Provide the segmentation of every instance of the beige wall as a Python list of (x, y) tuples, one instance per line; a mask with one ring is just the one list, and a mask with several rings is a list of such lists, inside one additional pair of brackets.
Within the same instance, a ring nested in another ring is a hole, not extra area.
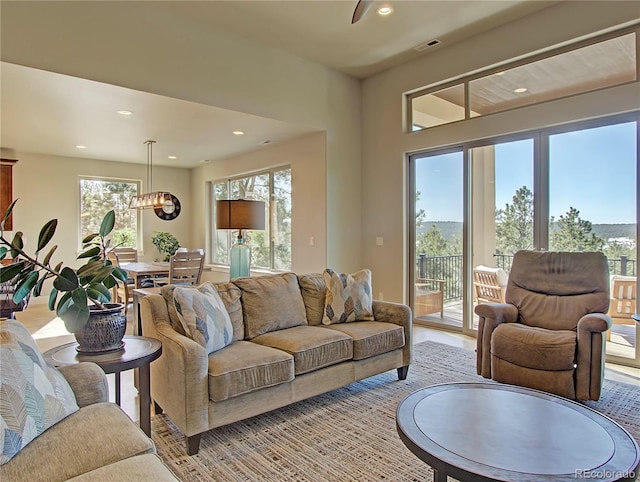
[[(320, 131), (285, 143), (268, 145), (252, 152), (202, 166), (191, 171), (192, 199), (194, 219), (209, 219), (206, 183), (279, 166), (290, 165), (292, 172), (292, 271), (302, 273), (321, 271), (327, 266), (326, 181), (326, 134)], [(192, 238), (196, 240), (208, 239), (207, 233), (210, 224), (197, 222), (192, 224)], [(214, 273), (207, 274), (206, 279), (223, 280), (228, 279), (228, 272)], [(314, 237), (314, 247), (310, 243), (310, 237)]]
[[(49, 219), (58, 218), (58, 226), (52, 243), (59, 245), (52, 262), (64, 261), (65, 265), (77, 266), (76, 257), (79, 252), (79, 176), (100, 176), (141, 181), (144, 190), (146, 175), (146, 165), (104, 161), (79, 158), (68, 158), (21, 152), (12, 152), (6, 156), (18, 160), (13, 169), (13, 198), (20, 198), (14, 210), (14, 229), (24, 232), (27, 249), (33, 252), (41, 228)], [(193, 220), (190, 194), (190, 175), (188, 169), (154, 167), (154, 185), (159, 189), (168, 188), (181, 200), (182, 211), (179, 217), (171, 221), (162, 221), (150, 210), (142, 210), (143, 248), (142, 260), (152, 261), (160, 256), (150, 239), (155, 231), (168, 231), (175, 235), (183, 246), (192, 247), (191, 226)], [(33, 302), (45, 302), (47, 297), (43, 296)]]
[[(407, 203), (407, 153), (429, 148), (452, 145), (463, 141), (490, 137), (499, 134), (524, 131), (542, 126), (555, 125), (579, 119), (588, 119), (616, 112), (626, 112), (640, 108), (637, 83), (613, 88), (534, 106), (407, 134), (403, 132), (404, 115), (403, 98), (405, 93), (561, 43), (631, 21), (638, 22), (637, 2), (564, 2), (527, 17), (451, 46), (443, 46), (429, 55), (369, 78), (363, 82), (362, 103), (362, 164), (363, 188), (362, 209), (363, 227), (362, 231), (363, 263), (373, 270), (374, 294), (384, 293), (384, 298), (393, 301), (407, 301), (408, 274), (406, 269), (408, 248), (406, 207)], [(376, 246), (376, 237), (383, 237), (384, 246)]]
[[(2, 60), (19, 64), (266, 117), (312, 127), (326, 132), (326, 241), (327, 263), (339, 270), (355, 270), (361, 266), (361, 187), (360, 82), (321, 65), (235, 35), (219, 32), (192, 20), (175, 15), (161, 7), (162, 2), (5, 2), (2, 7)], [(200, 182), (194, 189), (193, 200), (205, 197)], [(194, 224), (204, 224), (203, 212), (193, 219)]]

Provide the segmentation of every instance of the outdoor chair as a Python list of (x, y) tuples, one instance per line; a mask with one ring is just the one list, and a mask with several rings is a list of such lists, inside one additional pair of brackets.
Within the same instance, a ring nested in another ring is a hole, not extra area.
[(444, 315), (444, 307), (443, 302), (445, 281), (433, 279), (417, 278), (414, 308), (416, 317), (424, 316), (440, 312), (441, 319)]
[[(631, 276), (612, 275), (610, 281), (610, 304), (608, 314), (611, 318), (613, 324), (634, 325), (635, 321), (631, 316), (636, 313), (636, 278)], [(607, 331), (606, 339), (610, 341), (611, 330)]]
[(474, 311), (479, 317), (477, 344), (477, 372), (484, 377), (505, 383), (538, 389), (572, 399), (585, 400), (597, 400), (600, 396), (604, 372), (605, 340), (604, 334), (611, 326), (611, 318), (606, 314), (609, 307), (609, 276), (607, 259), (602, 253), (594, 252), (571, 253), (556, 252), (520, 251), (515, 254), (506, 290), (504, 304), (490, 303), (477, 304)]
[(492, 268), (480, 265), (473, 270), (473, 276), (474, 292), (477, 303), (505, 303), (505, 294), (508, 277), (507, 273), (502, 268)]

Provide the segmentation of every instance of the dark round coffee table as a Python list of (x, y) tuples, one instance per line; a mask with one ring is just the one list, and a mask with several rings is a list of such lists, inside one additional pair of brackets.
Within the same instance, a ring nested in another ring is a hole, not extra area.
[(402, 442), (417, 456), (433, 468), (435, 482), (443, 482), (450, 476), (460, 481), (574, 481), (582, 479), (616, 481), (636, 480), (640, 464), (640, 451), (634, 438), (614, 421), (579, 403), (537, 390), (502, 384), (478, 383), (451, 383), (431, 386), (414, 392), (400, 403), (397, 410), (397, 429)]
[(140, 426), (149, 437), (151, 432), (150, 409), (150, 363), (160, 357), (162, 350), (161, 342), (153, 338), (138, 336), (124, 336), (124, 347), (120, 350), (110, 352), (102, 354), (80, 354), (77, 350), (78, 343), (74, 342), (50, 349), (44, 353), (45, 359), (56, 367), (72, 365), (82, 362), (93, 362), (100, 366), (106, 374), (114, 373), (115, 377), (115, 402), (120, 405), (121, 395), (120, 372), (135, 368), (139, 368), (139, 396)]

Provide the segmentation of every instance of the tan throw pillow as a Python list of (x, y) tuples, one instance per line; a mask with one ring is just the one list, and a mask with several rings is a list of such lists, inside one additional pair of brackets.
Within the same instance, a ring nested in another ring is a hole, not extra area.
[(338, 323), (357, 321), (370, 321), (374, 320), (372, 304), (373, 303), (371, 285), (371, 271), (366, 269), (350, 274), (336, 273), (330, 269), (326, 269), (323, 274), (327, 289), (322, 323), (326, 325)]
[(300, 287), (306, 311), (307, 320), (309, 325), (321, 325), (325, 306), (326, 288), (323, 273), (313, 273), (309, 274), (298, 275), (298, 280)]

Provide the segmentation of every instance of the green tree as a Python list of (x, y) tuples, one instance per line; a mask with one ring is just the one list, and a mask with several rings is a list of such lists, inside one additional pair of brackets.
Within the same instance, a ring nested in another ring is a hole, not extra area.
[(531, 191), (526, 185), (517, 190), (512, 199), (512, 204), (506, 204), (504, 209), (498, 209), (496, 212), (496, 250), (497, 254), (515, 254), (518, 250), (527, 249), (533, 249), (533, 195)]
[(552, 216), (550, 222), (550, 250), (555, 251), (568, 251), (572, 252), (585, 251), (603, 251), (605, 241), (592, 232), (592, 223), (579, 217), (580, 211), (571, 206), (566, 214), (559, 217), (557, 222)]
[(428, 256), (434, 256), (447, 254), (448, 244), (447, 240), (443, 237), (441, 232), (437, 229), (435, 223), (430, 229), (421, 236), (417, 244), (417, 254), (424, 254)]

